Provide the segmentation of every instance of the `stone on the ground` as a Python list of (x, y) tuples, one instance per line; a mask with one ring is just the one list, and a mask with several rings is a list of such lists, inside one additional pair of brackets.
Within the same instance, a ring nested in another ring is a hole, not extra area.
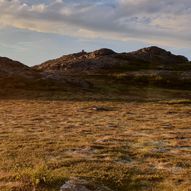
[(97, 186), (85, 180), (75, 179), (74, 179), (67, 181), (60, 189), (60, 191), (110, 191), (112, 190), (104, 186), (99, 186), (99, 185)]

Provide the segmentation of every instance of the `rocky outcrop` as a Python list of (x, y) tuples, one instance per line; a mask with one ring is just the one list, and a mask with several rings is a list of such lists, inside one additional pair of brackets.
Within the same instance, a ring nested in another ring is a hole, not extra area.
[(127, 57), (128, 56), (132, 59), (142, 60), (146, 62), (155, 63), (163, 63), (170, 64), (184, 63), (188, 62), (188, 60), (187, 58), (183, 56), (175, 55), (170, 52), (155, 46), (151, 46), (153, 47), (144, 48), (137, 51), (132, 52), (128, 53), (127, 52)]
[(107, 69), (111, 68), (114, 64), (116, 65), (115, 59), (114, 58), (115, 52), (109, 49), (101, 49), (96, 51), (88, 53), (84, 51), (77, 53), (64, 56), (61, 57), (56, 59), (50, 60), (40, 65), (34, 66), (34, 69), (44, 72), (45, 71), (52, 72), (56, 71), (57, 73), (58, 71), (63, 73), (68, 74), (90, 73), (98, 71), (98, 70)]
[(60, 189), (60, 191), (112, 191), (112, 190), (104, 186), (96, 185), (89, 182), (85, 180), (81, 180), (76, 178), (71, 180), (70, 180), (65, 183)]
[(113, 51), (113, 50), (105, 48), (101, 49), (95, 51), (91, 53), (90, 52), (90, 57), (94, 57), (94, 58), (98, 57), (102, 56), (101, 57), (103, 56), (107, 56), (116, 54), (117, 53)]

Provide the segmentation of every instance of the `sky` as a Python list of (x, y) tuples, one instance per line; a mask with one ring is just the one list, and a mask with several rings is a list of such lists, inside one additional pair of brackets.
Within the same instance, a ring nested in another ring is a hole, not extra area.
[(67, 54), (81, 51), (82, 49), (86, 51), (92, 51), (101, 48), (110, 48), (117, 52), (127, 52), (154, 45), (171, 51), (172, 53), (184, 55), (191, 59), (191, 0), (0, 0), (0, 56), (5, 56), (20, 61), (29, 66), (39, 64), (47, 60), (52, 59)]

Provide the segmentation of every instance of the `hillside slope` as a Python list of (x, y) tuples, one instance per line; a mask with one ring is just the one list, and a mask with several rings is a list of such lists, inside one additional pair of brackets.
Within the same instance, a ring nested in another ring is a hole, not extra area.
[(134, 52), (126, 53), (117, 53), (109, 49), (102, 49), (92, 52), (88, 53), (83, 51), (78, 53), (69, 55), (63, 56), (59, 58), (47, 61), (41, 64), (34, 67), (36, 70), (50, 72), (56, 71), (62, 72), (66, 74), (73, 74), (71, 75), (82, 73), (90, 74), (103, 73), (107, 73), (113, 71), (115, 72), (123, 70), (124, 71), (146, 69), (152, 69), (179, 70), (184, 68), (191, 69), (191, 65), (189, 63), (187, 58), (183, 56), (178, 56), (157, 47), (148, 47), (150, 48), (145, 48)]
[(129, 86), (149, 87), (154, 86), (158, 86), (168, 88), (190, 89), (191, 85), (191, 63), (185, 56), (178, 56), (158, 47), (150, 47), (127, 53), (117, 53), (112, 50), (106, 48), (94, 51), (89, 53), (84, 51), (77, 53), (63, 56), (59, 58), (47, 61), (39, 65), (33, 67), (29, 67), (19, 62), (4, 57), (0, 57), (0, 81), (1, 89), (6, 88), (17, 89), (40, 90), (53, 91), (51, 90), (72, 91), (78, 89), (96, 91), (95, 93), (102, 92), (107, 92), (115, 90), (119, 94), (126, 93)]
[(8, 96), (9, 93), (10, 95), (10, 91), (11, 89), (11, 94), (16, 92), (16, 89), (18, 94), (23, 90), (44, 90), (48, 91), (55, 90), (62, 90), (69, 87), (73, 88), (73, 86), (81, 88), (81, 87), (85, 87), (90, 86), (88, 82), (78, 80), (78, 81), (68, 78), (66, 79), (58, 80), (51, 77), (45, 76), (44, 73), (41, 73), (33, 69), (33, 68), (23, 64), (20, 62), (11, 59), (6, 57), (0, 57), (0, 85), (1, 89), (0, 90), (0, 94)]
[[(105, 82), (118, 83), (134, 85), (155, 85), (165, 87), (183, 87), (189, 88), (191, 84), (191, 64), (187, 58), (179, 55), (175, 55), (170, 52), (160, 48), (153, 46), (152, 47), (144, 48), (137, 51), (132, 52), (128, 53), (117, 53), (112, 50), (108, 49), (102, 49), (94, 51), (89, 53), (84, 51), (77, 53), (63, 56), (59, 58), (47, 61), (41, 64), (33, 67), (35, 70), (40, 72), (46, 77), (60, 80), (64, 78), (68, 79), (72, 76), (78, 79), (79, 77), (88, 80), (95, 85), (98, 80), (100, 84)], [(99, 80), (104, 79), (101, 81)]]
[(0, 77), (22, 77), (29, 78), (36, 77), (36, 72), (31, 68), (17, 61), (12, 60), (6, 57), (0, 57)]

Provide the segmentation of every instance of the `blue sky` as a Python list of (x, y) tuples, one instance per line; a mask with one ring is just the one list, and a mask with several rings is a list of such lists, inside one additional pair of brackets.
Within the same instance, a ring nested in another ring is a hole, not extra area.
[(33, 65), (38, 64), (48, 59), (54, 58), (66, 54), (80, 51), (83, 49), (90, 51), (101, 48), (110, 48), (118, 52), (125, 52), (138, 49), (147, 46), (156, 45), (169, 50), (176, 54), (182, 54), (191, 59), (191, 5), (190, 0), (99, 0), (0, 0), (0, 56), (6, 56), (20, 61), (28, 65)]

